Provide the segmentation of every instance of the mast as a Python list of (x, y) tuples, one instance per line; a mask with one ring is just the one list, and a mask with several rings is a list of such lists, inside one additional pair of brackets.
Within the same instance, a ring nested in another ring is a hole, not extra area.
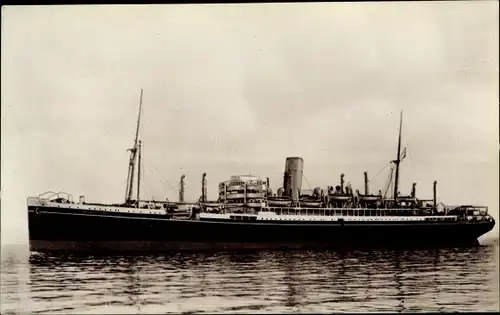
[(139, 207), (140, 193), (141, 172), (141, 159), (142, 147), (142, 143), (140, 139), (138, 142), (138, 169), (137, 174), (138, 172), (137, 185), (137, 207)]
[(134, 147), (127, 150), (131, 151), (129, 162), (129, 166), (127, 180), (127, 184), (125, 202), (128, 203), (132, 198), (132, 191), (134, 179), (136, 157), (138, 149), (138, 139), (140, 122), (142, 105), (143, 89), (141, 89), (139, 109), (137, 124), (136, 130), (136, 134), (134, 143)]
[(396, 166), (395, 175), (394, 193), (394, 197), (395, 201), (397, 199), (399, 174), (399, 165), (401, 161), (401, 151), (400, 153), (401, 147), (401, 140), (402, 126), (402, 122), (403, 112), (401, 109), (400, 120), (399, 136), (398, 140), (397, 159), (392, 162), (394, 162)]

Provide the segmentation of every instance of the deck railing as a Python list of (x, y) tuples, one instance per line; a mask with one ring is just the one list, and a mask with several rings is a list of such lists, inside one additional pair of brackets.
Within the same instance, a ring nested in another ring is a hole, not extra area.
[[(380, 208), (376, 209), (366, 208), (305, 208), (283, 207), (269, 207), (260, 209), (260, 212), (267, 213), (275, 213), (278, 215), (308, 215), (313, 216), (317, 215), (330, 216), (342, 215), (355, 216), (431, 216), (447, 216), (449, 211), (437, 212), (424, 209), (414, 208)], [(486, 216), (488, 212), (488, 206), (467, 206), (466, 211), (477, 211), (477, 215)]]

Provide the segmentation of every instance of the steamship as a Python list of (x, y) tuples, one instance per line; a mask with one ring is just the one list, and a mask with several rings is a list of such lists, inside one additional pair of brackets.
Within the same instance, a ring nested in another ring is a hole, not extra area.
[[(140, 200), (141, 141), (139, 135), (142, 101), (142, 89), (134, 145), (130, 153), (125, 201), (114, 204), (86, 202), (84, 196), (80, 196), (78, 201), (74, 201), (72, 195), (62, 192), (49, 192), (27, 199), (30, 250), (38, 251), (141, 251), (222, 249), (227, 250), (264, 248), (269, 249), (358, 248), (362, 247), (457, 246), (478, 245), (478, 237), (493, 229), (495, 223), (486, 206), (461, 205), (449, 206), (437, 201), (437, 182), (434, 182), (434, 194), (432, 199), (421, 199), (416, 196), (416, 183), (408, 196), (402, 196), (399, 192), (399, 172), (406, 150), (401, 151), (402, 117), (401, 112), (396, 160), (390, 161), (390, 175), (387, 186), (376, 194), (370, 193), (368, 174), (364, 172), (365, 184), (363, 193), (346, 184), (342, 173), (338, 185), (310, 190), (302, 189), (304, 162), (301, 157), (287, 157), (285, 163), (283, 186), (273, 192), (268, 181), (252, 175), (232, 176), (229, 180), (219, 183), (218, 200), (208, 200), (206, 172), (202, 176), (201, 197), (194, 202), (184, 202), (184, 187), (185, 175), (181, 176), (178, 201)], [(133, 192), (134, 183), (136, 187), (136, 197)]]

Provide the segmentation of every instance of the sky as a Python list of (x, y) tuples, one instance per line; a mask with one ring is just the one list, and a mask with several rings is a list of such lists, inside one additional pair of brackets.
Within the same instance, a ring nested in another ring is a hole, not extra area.
[(233, 175), (250, 174), (269, 178), (274, 191), (282, 185), (285, 157), (298, 155), (304, 159), (304, 189), (339, 184), (341, 172), (355, 188), (363, 190), (363, 172), (368, 171), (373, 192), (386, 185), (389, 161), (396, 158), (399, 116), (403, 110), (402, 141), (408, 152), (401, 166), (401, 194), (409, 194), (412, 182), (417, 182), (417, 197), (432, 199), (432, 182), (438, 180), (438, 199), (446, 204), (485, 204), (498, 221), (499, 161), (499, 45), (498, 38), (499, 10), (497, 1), (441, 2), (312, 3), (256, 4), (77, 6), (2, 6), (1, 70), (1, 243), (28, 242), (26, 198), (48, 191), (64, 191), (97, 202), (120, 202), (124, 201), (129, 151), (133, 144), (141, 87), (144, 91), (140, 138), (143, 142), (143, 197), (177, 200), (180, 175), (186, 174), (186, 199), (194, 201), (201, 195), (201, 174), (207, 172), (209, 199), (217, 199), (218, 184)]

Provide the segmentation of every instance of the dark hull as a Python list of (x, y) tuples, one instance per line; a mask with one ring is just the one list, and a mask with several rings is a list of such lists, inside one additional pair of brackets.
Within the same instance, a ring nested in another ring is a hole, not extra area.
[(29, 211), (29, 229), (30, 247), (32, 251), (155, 251), (182, 250), (200, 250), (273, 249), (355, 248), (398, 247), (468, 246), (477, 244), (477, 238), (493, 228), (495, 222), (398, 222), (376, 223), (347, 222), (343, 223), (331, 222), (312, 223), (300, 222), (291, 223), (221, 222), (206, 222), (190, 220), (180, 220), (153, 218), (63, 213), (63, 209), (54, 209), (58, 213), (48, 210), (37, 214), (33, 211)]

